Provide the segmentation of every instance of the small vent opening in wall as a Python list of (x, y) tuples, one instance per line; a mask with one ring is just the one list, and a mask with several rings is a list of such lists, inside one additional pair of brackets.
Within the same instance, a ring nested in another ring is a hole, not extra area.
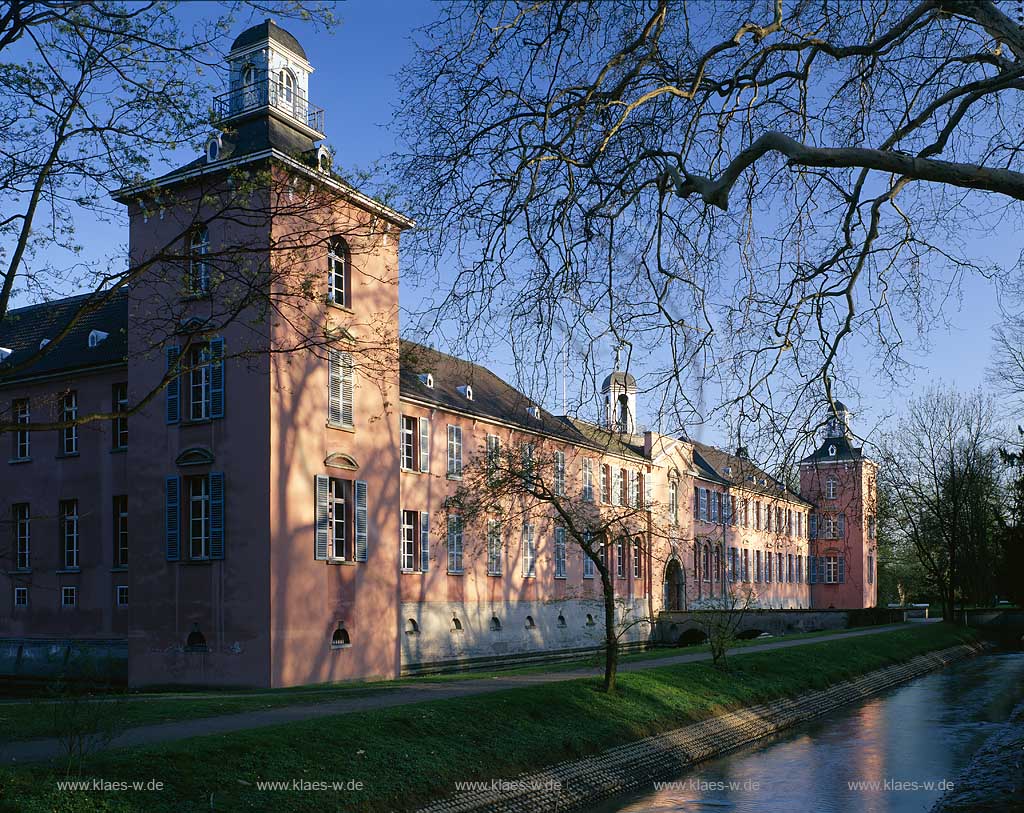
[(345, 628), (339, 626), (334, 632), (332, 636), (331, 647), (333, 649), (339, 649), (351, 646), (349, 634)]
[(532, 616), (526, 616), (525, 625), (526, 629), (535, 629), (536, 625)]
[(490, 621), (490, 631), (500, 631), (502, 627), (500, 621), (496, 615), (493, 615)]

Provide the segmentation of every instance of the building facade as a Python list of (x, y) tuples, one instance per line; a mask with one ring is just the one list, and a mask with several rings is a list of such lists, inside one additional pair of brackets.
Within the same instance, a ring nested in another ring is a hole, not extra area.
[(116, 290), (13, 310), (0, 326), (0, 409), (26, 428), (9, 433), (10, 459), (0, 470), (0, 512), (5, 528), (0, 638), (31, 642), (66, 639), (128, 638), (130, 683), (278, 686), (379, 677), (453, 664), (595, 648), (605, 636), (600, 578), (549, 508), (477, 527), (463, 526), (449, 509), (466, 473), (497, 448), (550, 449), (559, 495), (606, 512), (630, 507), (643, 519), (643, 533), (609, 543), (605, 552), (625, 641), (644, 642), (657, 612), (706, 606), (859, 607), (874, 605), (874, 466), (852, 444), (843, 410), (819, 450), (801, 463), (800, 495), (790, 491), (747, 459), (690, 440), (637, 430), (637, 383), (626, 371), (614, 370), (603, 384), (603, 419), (598, 425), (551, 414), (484, 368), (398, 338), (399, 241), (410, 221), (335, 177), (323, 141), (323, 113), (308, 101), (311, 66), (296, 39), (269, 20), (239, 35), (229, 55), (230, 90), (216, 101), (222, 120), (200, 159), (119, 197), (129, 211), (131, 280)]

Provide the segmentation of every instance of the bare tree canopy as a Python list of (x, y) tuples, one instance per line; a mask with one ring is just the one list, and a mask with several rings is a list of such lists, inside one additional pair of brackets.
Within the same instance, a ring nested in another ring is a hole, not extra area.
[[(622, 343), (662, 397), (668, 425), (726, 413), (740, 435), (754, 423), (780, 437), (814, 426), (842, 387), (852, 389), (851, 354), (873, 359), (874, 374), (898, 384), (908, 370), (907, 343), (924, 340), (963, 279), (997, 273), (971, 257), (965, 240), (1019, 217), (1024, 181), (1020, 146), (1024, 32), (1005, 6), (984, 0), (919, 2), (650, 1), (578, 3), (561, 0), (536, 3), (456, 3), (418, 34), (416, 57), (404, 72), (404, 98), (395, 120), (406, 146), (395, 170), (408, 193), (406, 206), (421, 225), (416, 266), (424, 274), (456, 264), (455, 281), (427, 315), (435, 320), (511, 324), (520, 362), (548, 362), (566, 338), (591, 372), (605, 365), (594, 351)], [(703, 405), (697, 396), (710, 381), (722, 395)]]

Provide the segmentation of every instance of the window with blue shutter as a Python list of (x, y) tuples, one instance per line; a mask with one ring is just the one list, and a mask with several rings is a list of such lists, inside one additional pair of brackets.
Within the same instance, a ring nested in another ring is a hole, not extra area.
[(209, 474), (210, 490), (210, 558), (220, 560), (225, 559), (225, 495), (224, 474), (220, 472), (213, 472)]
[(330, 478), (323, 475), (315, 475), (315, 535), (314, 556), (315, 560), (328, 560), (329, 536), (329, 494)]
[(224, 338), (217, 337), (210, 340), (209, 345), (210, 367), (210, 418), (223, 418), (225, 413), (225, 400), (224, 383), (225, 379), (224, 368)]
[(845, 539), (845, 514), (840, 513), (838, 517), (838, 539)]
[(367, 561), (368, 543), (368, 519), (367, 496), (367, 483), (363, 481), (355, 481), (354, 485), (355, 519), (355, 559), (358, 563)]
[(812, 540), (817, 538), (817, 518), (816, 514), (812, 513), (809, 516), (809, 536)]
[(172, 375), (167, 384), (165, 392), (166, 404), (166, 424), (172, 424), (180, 422), (180, 379), (176, 371), (178, 366), (180, 355), (180, 346), (168, 346), (166, 350), (166, 372)]
[(166, 560), (171, 561), (180, 561), (180, 478), (176, 476), (170, 476), (165, 479), (165, 540)]
[(839, 555), (838, 560), (838, 583), (842, 584), (845, 583), (845, 557)]
[(808, 580), (811, 585), (817, 583), (818, 577), (818, 557), (814, 556), (809, 557), (809, 563), (808, 574), (809, 578)]
[(426, 573), (429, 569), (429, 512), (420, 512), (420, 570)]

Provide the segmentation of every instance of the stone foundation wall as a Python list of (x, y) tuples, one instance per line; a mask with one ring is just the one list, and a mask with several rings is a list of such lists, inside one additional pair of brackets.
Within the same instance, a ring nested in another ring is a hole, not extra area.
[(689, 766), (886, 689), (982, 651), (984, 644), (962, 645), (916, 657), (909, 662), (882, 669), (823, 691), (809, 693), (797, 698), (779, 700), (729, 713), (698, 723), (611, 749), (595, 756), (561, 763), (537, 772), (522, 775), (505, 783), (503, 787), (467, 791), (423, 807), (419, 813), (533, 813), (537, 811), (570, 811), (580, 809), (604, 799), (646, 786), (655, 780), (672, 778)]
[[(574, 599), (554, 602), (535, 601), (491, 602), (409, 602), (401, 604), (402, 624), (402, 674), (410, 674), (532, 657), (591, 652), (600, 647), (605, 636), (603, 601)], [(617, 616), (621, 628), (631, 620), (648, 618), (647, 600), (638, 598), (621, 603)], [(625, 628), (620, 640), (627, 648), (645, 643), (652, 638), (651, 624), (644, 622)], [(495, 617), (501, 628), (493, 627)]]

